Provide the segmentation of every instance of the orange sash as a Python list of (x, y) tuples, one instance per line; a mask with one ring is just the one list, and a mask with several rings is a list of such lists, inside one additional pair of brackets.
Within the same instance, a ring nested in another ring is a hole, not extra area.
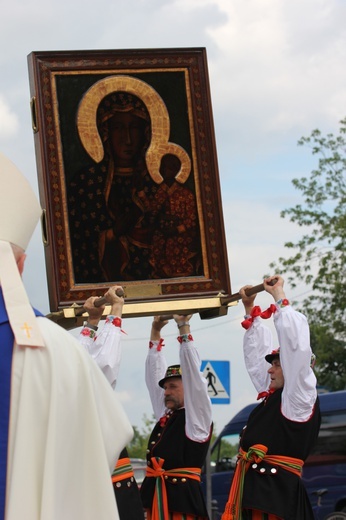
[(115, 483), (123, 480), (129, 478), (134, 477), (134, 473), (132, 468), (131, 463), (129, 458), (122, 458), (117, 460), (117, 462), (112, 474), (112, 482)]
[(250, 447), (247, 453), (240, 448), (238, 455), (238, 460), (233, 478), (228, 500), (221, 520), (241, 520), (242, 499), (245, 474), (252, 462), (258, 463), (264, 460), (269, 463), (279, 466), (284, 469), (293, 473), (300, 477), (304, 462), (303, 460), (285, 456), (275, 455), (266, 455), (268, 449), (265, 445), (257, 444)]
[(164, 460), (165, 459), (152, 457), (151, 459), (152, 463), (152, 467), (147, 467), (146, 476), (156, 478), (156, 483), (151, 512), (151, 520), (168, 520), (169, 518), (167, 493), (165, 480), (169, 477), (186, 479), (187, 478), (200, 481), (201, 468), (178, 468), (166, 470), (163, 468)]

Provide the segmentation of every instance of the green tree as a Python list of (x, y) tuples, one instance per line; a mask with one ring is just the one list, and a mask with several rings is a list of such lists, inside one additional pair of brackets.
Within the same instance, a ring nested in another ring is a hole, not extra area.
[(325, 326), (313, 323), (311, 326), (311, 343), (313, 351), (317, 353), (317, 362), (315, 368), (316, 375), (319, 385), (328, 390), (341, 390), (345, 389), (346, 374), (345, 351), (345, 342), (336, 339), (332, 332)]
[(346, 388), (346, 365), (345, 361), (346, 347), (346, 268), (345, 264), (346, 248), (346, 118), (340, 121), (339, 135), (328, 134), (324, 137), (319, 129), (314, 130), (309, 137), (303, 137), (298, 141), (298, 145), (311, 147), (312, 153), (318, 156), (318, 166), (311, 172), (310, 177), (295, 178), (292, 182), (296, 189), (301, 191), (304, 202), (281, 212), (281, 217), (289, 219), (306, 230), (302, 237), (296, 242), (285, 242), (285, 247), (289, 249), (292, 255), (287, 258), (282, 257), (269, 265), (274, 271), (288, 274), (287, 280), (292, 289), (302, 282), (311, 288), (311, 294), (302, 302), (301, 309), (308, 317), (311, 328), (312, 347), (317, 356), (316, 368), (319, 383), (332, 390)]

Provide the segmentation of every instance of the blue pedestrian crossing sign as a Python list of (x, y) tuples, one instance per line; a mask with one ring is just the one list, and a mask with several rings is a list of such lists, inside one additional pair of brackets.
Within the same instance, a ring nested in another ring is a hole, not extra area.
[(208, 383), (208, 393), (211, 400), (212, 404), (230, 404), (230, 361), (203, 360), (201, 366), (201, 370), (206, 378)]

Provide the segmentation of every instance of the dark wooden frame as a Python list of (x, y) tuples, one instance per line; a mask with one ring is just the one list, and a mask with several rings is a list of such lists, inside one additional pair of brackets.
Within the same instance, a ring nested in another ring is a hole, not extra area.
[[(101, 79), (122, 76), (143, 80), (159, 93), (167, 109), (171, 123), (169, 142), (178, 143), (181, 139), (191, 160), (196, 193), (203, 265), (202, 274), (190, 277), (125, 281), (115, 279), (111, 284), (123, 285), (128, 302), (170, 301), (209, 297), (231, 294), (231, 290), (223, 219), (222, 206), (206, 56), (205, 48), (179, 48), (175, 49), (144, 49), (122, 50), (32, 52), (28, 57), (32, 116), (39, 187), (41, 204), (45, 212), (44, 235), (47, 276), (51, 311), (61, 310), (75, 303), (81, 303), (91, 295), (102, 296), (111, 283), (102, 281), (95, 283), (76, 283), (71, 250), (66, 189), (68, 170), (82, 165), (81, 147), (75, 123), (75, 109), (88, 88)], [(173, 119), (180, 110), (184, 113), (188, 124), (187, 131), (177, 123), (175, 129)], [(175, 83), (167, 78), (177, 78), (185, 92), (180, 96), (175, 90)], [(180, 101), (185, 97), (186, 108), (180, 107)]]

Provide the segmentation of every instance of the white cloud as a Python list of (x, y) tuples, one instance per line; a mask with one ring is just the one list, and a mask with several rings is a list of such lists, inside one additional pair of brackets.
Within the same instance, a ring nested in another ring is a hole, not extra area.
[(116, 391), (116, 393), (121, 403), (124, 404), (128, 403), (131, 401), (131, 397), (128, 391)]
[(0, 122), (1, 120), (0, 129), (0, 139), (5, 139), (10, 138), (16, 135), (17, 131), (18, 131), (19, 125), (18, 119), (15, 113), (13, 113), (10, 107), (4, 98), (0, 93)]
[(286, 136), (303, 132), (320, 125), (335, 125), (344, 114), (337, 113), (346, 103), (346, 94), (343, 86), (346, 81), (346, 69), (339, 66), (346, 60), (346, 34), (343, 23), (345, 8), (340, 2), (327, 0), (295, 2), (279, 2), (251, 0), (246, 2), (236, 0), (231, 2), (220, 0), (217, 5), (228, 13), (228, 23), (209, 31), (221, 53), (210, 63), (213, 95), (217, 124), (221, 126), (220, 134), (229, 136), (234, 143), (234, 148), (245, 146), (254, 150), (275, 143)]

